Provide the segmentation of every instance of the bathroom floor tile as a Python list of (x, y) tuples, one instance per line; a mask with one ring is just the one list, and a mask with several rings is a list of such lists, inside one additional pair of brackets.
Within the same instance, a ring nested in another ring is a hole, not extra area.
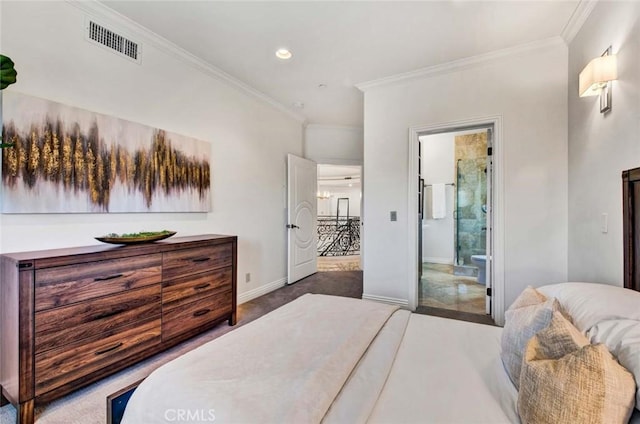
[(485, 315), (485, 293), (486, 289), (484, 285), (478, 284), (476, 278), (453, 275), (453, 265), (447, 265), (427, 263), (423, 263), (423, 274), (419, 286), (419, 305), (471, 313), (481, 314)]

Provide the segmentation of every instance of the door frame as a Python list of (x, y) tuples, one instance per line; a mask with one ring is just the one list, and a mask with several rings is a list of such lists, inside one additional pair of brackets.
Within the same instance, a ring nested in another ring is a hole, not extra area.
[(491, 315), (497, 325), (503, 325), (505, 308), (504, 301), (505, 294), (504, 265), (504, 165), (502, 115), (491, 116), (432, 124), (413, 126), (409, 128), (408, 187), (408, 259), (407, 263), (409, 279), (409, 308), (414, 311), (418, 305), (419, 288), (418, 273), (418, 239), (418, 231), (422, 231), (418, 216), (418, 160), (419, 136), (425, 133), (436, 133), (453, 132), (474, 127), (484, 127), (493, 126), (493, 174), (492, 197), (493, 226), (492, 241), (493, 248), (492, 257), (493, 266), (489, 270), (492, 283), (492, 311)]

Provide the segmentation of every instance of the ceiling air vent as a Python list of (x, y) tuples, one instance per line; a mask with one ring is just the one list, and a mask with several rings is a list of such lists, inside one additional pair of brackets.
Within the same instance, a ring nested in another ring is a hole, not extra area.
[(134, 61), (140, 64), (140, 52), (141, 54), (140, 44), (122, 36), (91, 20), (87, 20), (86, 31), (86, 38), (90, 41), (105, 47)]

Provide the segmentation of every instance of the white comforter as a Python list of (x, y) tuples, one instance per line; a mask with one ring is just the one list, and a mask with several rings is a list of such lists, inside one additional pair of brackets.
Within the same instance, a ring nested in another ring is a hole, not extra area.
[(507, 376), (499, 358), (501, 328), (414, 314), (379, 303), (322, 295), (306, 295), (264, 317), (207, 344), (159, 368), (140, 385), (127, 405), (123, 424), (187, 423), (321, 423), (325, 424), (388, 423), (519, 423), (516, 411), (517, 392)]
[(499, 355), (502, 328), (417, 314), (412, 314), (392, 369), (382, 392), (368, 420), (371, 423), (416, 423), (477, 424), (520, 423), (517, 411), (517, 391), (507, 376)]
[(387, 305), (347, 298), (319, 295), (306, 295), (235, 331), (229, 333), (178, 358), (155, 371), (138, 387), (130, 400), (122, 424), (193, 422), (238, 423), (315, 423), (320, 422), (352, 372), (382, 327), (397, 308)]

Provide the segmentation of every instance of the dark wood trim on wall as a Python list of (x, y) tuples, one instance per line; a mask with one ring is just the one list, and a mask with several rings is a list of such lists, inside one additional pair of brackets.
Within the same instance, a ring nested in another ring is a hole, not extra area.
[(624, 261), (624, 287), (640, 292), (640, 168), (622, 171), (623, 193), (623, 237), (624, 245), (623, 249)]

